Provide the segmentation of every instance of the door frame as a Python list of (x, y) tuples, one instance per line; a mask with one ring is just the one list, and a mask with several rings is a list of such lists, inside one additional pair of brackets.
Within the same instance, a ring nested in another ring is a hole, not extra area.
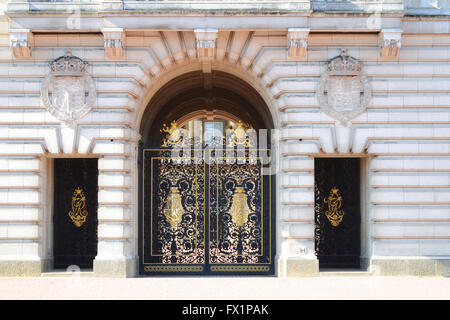
[[(356, 154), (356, 153), (333, 153), (329, 154), (311, 154), (311, 157), (315, 164), (315, 158), (359, 158), (359, 167), (360, 205), (360, 267), (355, 270), (368, 270), (372, 250), (372, 246), (370, 239), (372, 232), (369, 214), (370, 210), (369, 210), (370, 178), (369, 172), (370, 162), (374, 155), (363, 153)], [(314, 214), (314, 230), (315, 228), (315, 212)], [(316, 174), (313, 171), (313, 176)], [(314, 179), (314, 186), (315, 184), (315, 177)], [(335, 269), (339, 271), (339, 268)]]
[[(54, 178), (55, 174), (54, 169), (54, 159), (74, 159), (78, 158), (95, 159), (100, 160), (101, 156), (92, 154), (74, 155), (69, 154), (62, 156), (52, 155), (50, 154), (40, 160), (40, 165), (41, 169), (45, 174), (42, 175), (42, 192), (45, 203), (42, 209), (43, 210), (42, 215), (43, 224), (40, 228), (42, 231), (42, 244), (41, 248), (43, 265), (42, 263), (42, 272), (48, 272), (62, 269), (55, 269), (54, 264), (54, 224), (53, 220), (55, 211), (54, 204)], [(99, 206), (97, 204), (97, 220), (98, 218), (98, 210)], [(98, 234), (97, 236), (97, 253), (98, 251)], [(98, 182), (97, 178), (97, 183), (98, 191), (100, 191)]]

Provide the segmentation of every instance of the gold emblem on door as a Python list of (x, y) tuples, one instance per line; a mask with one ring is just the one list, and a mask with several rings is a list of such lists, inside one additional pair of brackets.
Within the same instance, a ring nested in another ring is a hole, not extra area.
[(332, 225), (332, 226), (337, 227), (342, 221), (344, 214), (344, 210), (340, 210), (342, 203), (343, 200), (338, 188), (334, 187), (331, 190), (329, 195), (327, 199), (324, 199), (324, 202), (328, 204), (328, 209), (325, 213), (326, 216)]
[(88, 213), (86, 209), (86, 198), (84, 194), (82, 189), (78, 187), (75, 190), (72, 197), (72, 208), (68, 213), (71, 220), (72, 220), (76, 227), (80, 227), (85, 223)]

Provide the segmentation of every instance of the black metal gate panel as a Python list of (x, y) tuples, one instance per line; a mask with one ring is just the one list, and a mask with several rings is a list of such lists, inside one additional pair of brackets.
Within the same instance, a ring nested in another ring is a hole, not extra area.
[[(185, 149), (178, 151), (168, 148), (142, 149), (142, 195), (140, 245), (140, 273), (145, 275), (166, 274), (273, 274), (274, 238), (272, 175), (268, 174), (270, 154), (268, 150), (248, 150), (239, 158), (234, 151), (219, 149)], [(265, 157), (257, 156), (264, 153)]]
[(359, 268), (360, 266), (360, 189), (360, 158), (315, 158), (315, 249), (319, 262), (319, 268)]
[(75, 159), (54, 159), (54, 207), (53, 220), (54, 268), (66, 268), (71, 265), (76, 265), (82, 268), (92, 268), (94, 259), (97, 253), (97, 210), (98, 204), (97, 200), (98, 188), (98, 159)]

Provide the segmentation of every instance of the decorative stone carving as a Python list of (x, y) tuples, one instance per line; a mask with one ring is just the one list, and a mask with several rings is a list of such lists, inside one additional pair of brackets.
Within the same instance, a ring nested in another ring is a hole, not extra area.
[(398, 56), (401, 47), (401, 43), (402, 29), (382, 29), (380, 33), (381, 41), (382, 45), (381, 52), (382, 57), (390, 58), (394, 58)]
[(95, 84), (92, 78), (86, 70), (88, 63), (77, 57), (73, 56), (70, 49), (67, 49), (65, 55), (60, 57), (49, 63), (51, 71), (47, 76), (44, 81), (41, 88), (41, 99), (47, 111), (60, 120), (70, 122), (79, 119), (88, 113), (95, 102), (96, 95)]
[(365, 110), (371, 99), (372, 94), (370, 84), (367, 78), (362, 72), (362, 66), (359, 61), (347, 55), (346, 50), (341, 50), (341, 54), (329, 61), (326, 70), (322, 75), (317, 86), (317, 96), (321, 109), (327, 114), (333, 118), (340, 121), (343, 125), (347, 125), (348, 121), (360, 114)]
[(216, 45), (216, 41), (218, 33), (218, 29), (195, 29), (194, 31), (196, 38), (196, 44), (198, 56), (200, 60), (204, 59), (209, 60), (214, 58), (215, 51)]
[(123, 56), (124, 33), (122, 28), (103, 28), (102, 32), (104, 36), (104, 44), (106, 56), (111, 59), (115, 59), (122, 58)]
[(308, 37), (310, 29), (308, 28), (288, 28), (289, 51), (289, 58), (305, 58), (307, 50), (308, 42)]
[(9, 32), (10, 42), (10, 46), (13, 52), (15, 58), (31, 58), (31, 37), (32, 35), (29, 29), (10, 29)]
[(214, 60), (216, 47), (216, 41), (218, 34), (218, 29), (194, 29), (196, 39), (196, 43), (197, 53), (199, 59), (202, 63), (203, 72), (207, 73), (211, 73), (211, 62)]

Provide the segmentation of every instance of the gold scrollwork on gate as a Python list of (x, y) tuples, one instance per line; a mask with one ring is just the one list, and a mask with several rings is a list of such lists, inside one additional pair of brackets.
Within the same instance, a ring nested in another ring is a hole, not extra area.
[(324, 202), (328, 204), (328, 209), (325, 213), (326, 216), (332, 225), (332, 226), (337, 227), (342, 221), (344, 214), (344, 210), (340, 210), (342, 203), (343, 200), (338, 188), (334, 187), (331, 190), (329, 195), (327, 199), (324, 199)]
[(182, 220), (182, 215), (184, 214), (184, 210), (182, 204), (182, 200), (177, 187), (172, 187), (165, 201), (167, 207), (163, 211), (164, 215), (172, 227), (176, 227)]
[(88, 213), (86, 209), (86, 202), (85, 204), (86, 198), (82, 189), (78, 187), (75, 190), (72, 197), (72, 202), (71, 209), (68, 214), (71, 220), (72, 220), (76, 227), (80, 227), (85, 223)]

